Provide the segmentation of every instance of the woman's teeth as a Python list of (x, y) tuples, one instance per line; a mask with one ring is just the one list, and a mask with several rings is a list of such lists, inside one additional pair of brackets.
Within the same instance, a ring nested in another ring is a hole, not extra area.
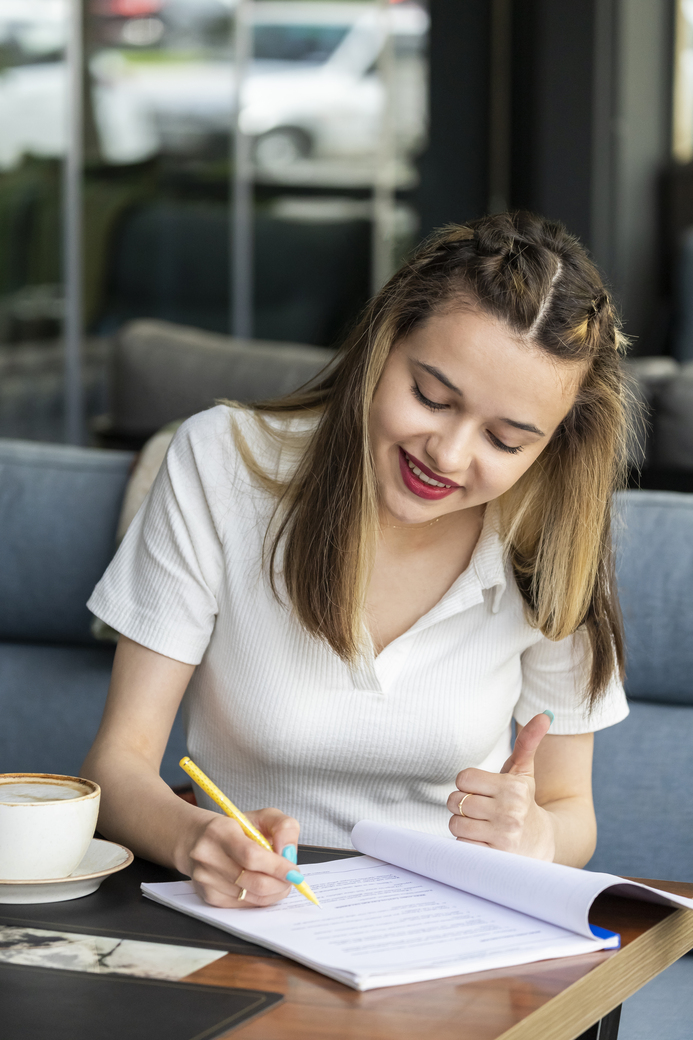
[(405, 456), (409, 467), (421, 481), (431, 486), (436, 487), (449, 489), (452, 485), (447, 485), (439, 482), (427, 476), (415, 465), (414, 465), (405, 452)]

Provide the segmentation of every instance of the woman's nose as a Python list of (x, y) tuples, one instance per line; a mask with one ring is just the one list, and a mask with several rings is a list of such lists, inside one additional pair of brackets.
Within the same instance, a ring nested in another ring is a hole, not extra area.
[(469, 470), (473, 460), (473, 454), (474, 432), (470, 425), (465, 423), (453, 431), (448, 431), (430, 439), (427, 448), (432, 461), (432, 467), (443, 476), (447, 476), (459, 483), (458, 478)]

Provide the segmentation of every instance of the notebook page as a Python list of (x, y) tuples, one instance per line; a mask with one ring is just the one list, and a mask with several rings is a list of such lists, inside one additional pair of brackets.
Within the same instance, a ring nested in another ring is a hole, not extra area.
[[(499, 902), (521, 912), (553, 923), (584, 936), (591, 935), (588, 919), (589, 910), (596, 895), (620, 879), (457, 841), (453, 839), (362, 820), (353, 829), (351, 839), (355, 847), (364, 854), (381, 859), (487, 899)], [(610, 878), (606, 885), (602, 878)]]
[(616, 944), (618, 939), (600, 941), (586, 938), (399, 868), (364, 857), (307, 866), (301, 868), (322, 906), (316, 908), (295, 891), (275, 906), (258, 909), (219, 909), (203, 903), (188, 882), (142, 885), (144, 895), (288, 956), (352, 986), (361, 989), (526, 963), (536, 960), (592, 952)]
[(352, 830), (352, 842), (359, 851), (485, 898), (551, 922), (585, 936), (592, 935), (588, 920), (589, 910), (596, 897), (607, 890), (624, 897), (644, 900), (674, 907), (693, 909), (693, 900), (611, 875), (547, 862), (420, 832), (361, 820)]

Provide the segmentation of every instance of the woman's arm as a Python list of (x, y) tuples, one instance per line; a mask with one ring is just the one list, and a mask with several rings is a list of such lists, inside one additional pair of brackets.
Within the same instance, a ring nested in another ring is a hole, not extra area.
[[(159, 775), (159, 769), (175, 715), (195, 667), (172, 660), (121, 636), (118, 644), (107, 702), (99, 732), (83, 766), (83, 775), (96, 781), (102, 788), (99, 830), (107, 837), (122, 842), (140, 856), (177, 869), (191, 877), (199, 893), (211, 904), (222, 906), (265, 905), (284, 897), (291, 889), (285, 879), (292, 866), (290, 848), (286, 857), (267, 851), (245, 836), (238, 824), (228, 818), (190, 804), (177, 797)], [(299, 830), (297, 822), (275, 809), (265, 809), (247, 814), (279, 853), (288, 846), (295, 849)], [(237, 898), (244, 887), (248, 896), (242, 905)], [(243, 870), (241, 885), (235, 882)]]
[[(448, 807), (451, 813), (450, 830), (458, 838), (521, 854), (581, 867), (592, 857), (596, 843), (596, 824), (592, 800), (591, 779), (593, 737), (591, 733), (566, 736), (546, 736), (550, 721), (546, 714), (536, 715), (525, 727), (519, 727), (514, 750), (500, 774), (490, 773), (477, 769), (464, 769), (456, 778), (457, 790), (448, 798)], [(462, 807), (460, 812), (460, 802), (466, 793)]]

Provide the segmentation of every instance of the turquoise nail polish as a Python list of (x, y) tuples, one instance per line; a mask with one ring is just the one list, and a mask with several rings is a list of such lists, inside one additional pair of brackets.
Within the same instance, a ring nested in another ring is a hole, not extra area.
[(281, 854), (282, 856), (294, 864), (298, 863), (297, 862), (297, 847), (293, 844), (289, 844), (284, 847)]
[(544, 710), (543, 714), (547, 715), (549, 718), (551, 723), (553, 723), (554, 719), (555, 718), (554, 713), (547, 709), (548, 710)]
[(286, 876), (286, 880), (292, 884), (296, 885), (301, 884), (304, 880), (304, 876), (297, 870), (290, 870)]

